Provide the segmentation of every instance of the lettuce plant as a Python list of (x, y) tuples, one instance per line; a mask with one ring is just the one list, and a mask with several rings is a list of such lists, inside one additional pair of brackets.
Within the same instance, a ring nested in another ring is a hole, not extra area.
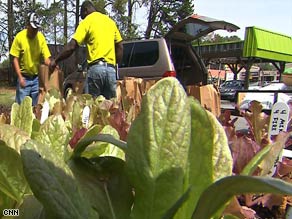
[[(120, 136), (117, 130), (108, 125), (103, 126), (90, 122), (91, 126), (72, 148), (68, 146), (73, 134), (74, 124), (77, 128), (81, 122), (80, 113), (81, 107), (74, 101), (72, 114), (68, 109), (66, 113), (73, 124), (69, 125), (64, 112), (56, 115), (52, 115), (42, 124), (38, 123), (32, 117), (31, 128), (21, 125), (1, 125), (0, 130), (1, 146), (2, 150), (13, 155), (3, 157), (0, 162), (0, 194), (6, 209), (14, 200), (20, 208), (23, 218), (65, 218), (146, 219), (192, 219), (200, 219), (221, 218), (226, 205), (235, 195), (247, 193), (263, 193), (292, 194), (292, 186), (284, 181), (268, 177), (241, 175), (236, 176), (232, 175), (233, 161), (225, 132), (222, 126), (213, 115), (201, 107), (198, 101), (191, 97), (187, 97), (184, 90), (175, 78), (165, 78), (156, 83), (145, 95), (142, 102), (141, 111), (132, 123), (125, 141), (119, 140)], [(11, 159), (17, 161), (16, 170), (10, 173)], [(95, 121), (95, 116), (100, 118), (100, 114), (91, 115), (91, 121)], [(96, 107), (97, 102), (90, 102), (92, 108)], [(250, 171), (255, 167), (251, 164), (246, 171)], [(8, 139), (7, 130), (14, 140)], [(107, 113), (96, 109), (92, 112)], [(26, 110), (31, 111), (30, 107), (26, 106)], [(18, 110), (20, 115), (25, 111)], [(17, 118), (25, 119), (24, 115)], [(259, 163), (254, 161), (254, 166)]]

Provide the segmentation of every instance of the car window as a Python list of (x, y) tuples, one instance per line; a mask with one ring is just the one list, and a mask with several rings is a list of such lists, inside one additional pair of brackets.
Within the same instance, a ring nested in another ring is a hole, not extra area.
[(192, 36), (196, 36), (201, 32), (206, 31), (209, 27), (209, 26), (201, 24), (192, 23), (188, 23), (186, 24), (182, 27), (179, 30), (179, 32), (185, 33)]
[(147, 66), (155, 64), (157, 62), (159, 55), (158, 42), (156, 41), (151, 41), (149, 42), (139, 42), (134, 44), (133, 52), (130, 58), (130, 61), (128, 67)]
[(131, 57), (133, 51), (134, 43), (124, 43), (123, 46), (123, 56), (122, 61), (119, 67), (121, 68), (125, 67), (129, 67), (129, 64)]

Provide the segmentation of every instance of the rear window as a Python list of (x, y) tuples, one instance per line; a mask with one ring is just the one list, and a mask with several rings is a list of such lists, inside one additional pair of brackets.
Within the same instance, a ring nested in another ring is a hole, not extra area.
[(120, 66), (121, 68), (126, 67), (131, 67), (146, 66), (153, 65), (157, 62), (159, 55), (158, 42), (156, 41), (150, 41), (146, 42), (125, 43), (124, 44), (124, 49), (122, 62)]

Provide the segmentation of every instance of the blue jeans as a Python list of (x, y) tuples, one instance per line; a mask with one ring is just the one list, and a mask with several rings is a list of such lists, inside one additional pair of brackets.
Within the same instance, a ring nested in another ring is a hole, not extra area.
[(112, 99), (110, 98), (116, 97), (116, 72), (115, 68), (108, 66), (100, 65), (96, 64), (96, 65), (89, 66), (88, 70), (87, 75), (88, 93), (95, 97), (102, 95), (107, 99)]
[(22, 104), (21, 103), (25, 97), (26, 96), (30, 96), (32, 99), (32, 104), (33, 106), (37, 105), (38, 101), (39, 91), (39, 84), (38, 77), (32, 77), (32, 78), (24, 76), (25, 82), (26, 83), (25, 87), (22, 88), (19, 83), (19, 80), (17, 80), (16, 93), (16, 101), (18, 104)]

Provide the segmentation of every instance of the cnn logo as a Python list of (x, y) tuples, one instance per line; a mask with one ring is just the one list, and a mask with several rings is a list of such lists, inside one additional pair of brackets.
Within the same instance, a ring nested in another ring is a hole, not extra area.
[(19, 209), (4, 209), (3, 212), (3, 216), (19, 216)]

